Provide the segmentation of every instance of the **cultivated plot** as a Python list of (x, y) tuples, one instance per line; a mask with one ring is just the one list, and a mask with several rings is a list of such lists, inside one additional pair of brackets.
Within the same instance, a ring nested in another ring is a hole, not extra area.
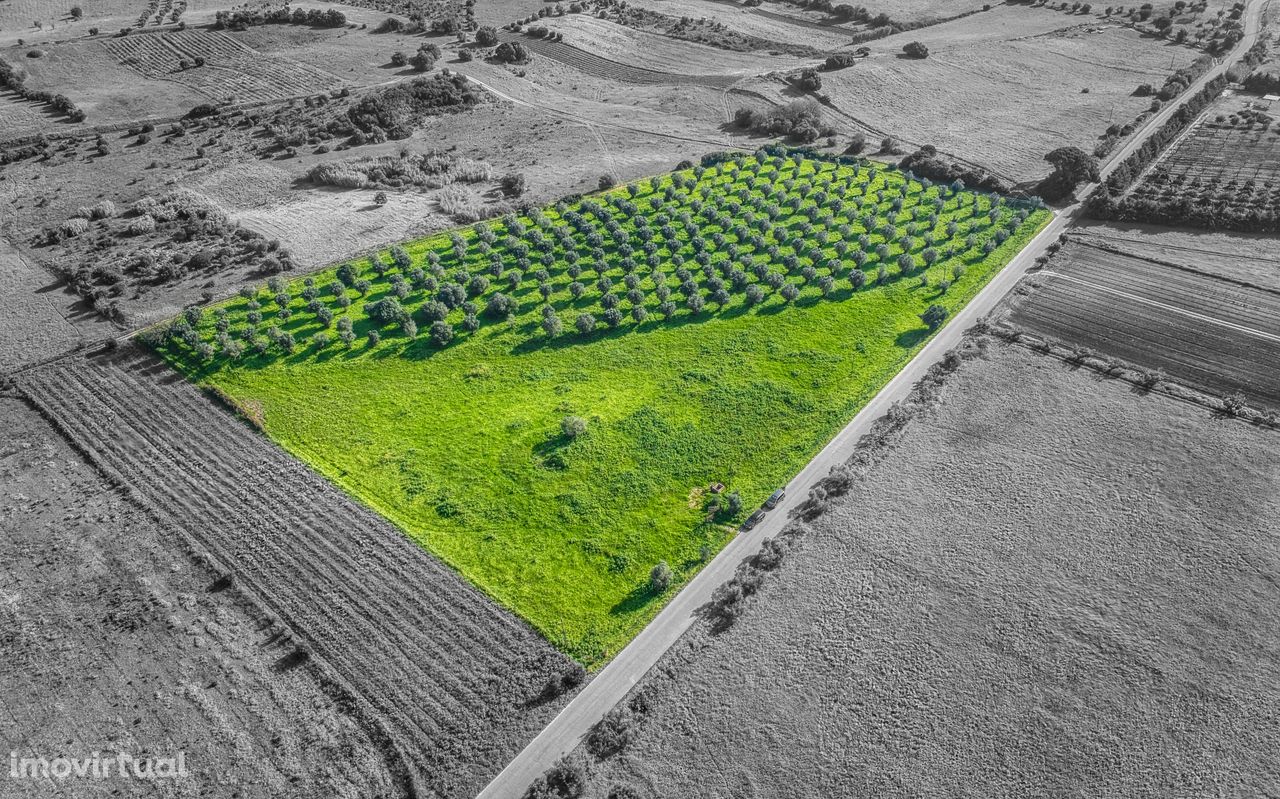
[(1248, 401), (1280, 406), (1280, 375), (1274, 368), (1280, 360), (1280, 292), (1233, 282), (1193, 268), (1172, 266), (1074, 244), (1053, 259), (1038, 281), (1040, 286), (1017, 306), (1011, 318), (1016, 326), (1146, 368), (1164, 370), (1169, 376), (1216, 395), (1241, 392)]
[(22, 373), (16, 381), (20, 390), (115, 483), (128, 486), (132, 497), (178, 538), (168, 546), (185, 546), (198, 555), (207, 553), (233, 584), (264, 604), (281, 628), (298, 637), (281, 655), (283, 668), (319, 663), (321, 678), (373, 734), (397, 781), (413, 781), (424, 795), (473, 795), (549, 718), (556, 708), (554, 697), (542, 695), (549, 680), (557, 682), (572, 665), (525, 624), (502, 610), (368, 509), (356, 503), (181, 380), (153, 358), (128, 352), (68, 359)]
[[(650, 589), (649, 570), (664, 560), (680, 584), (726, 541), (746, 512), (794, 474), (917, 349), (930, 332), (919, 316), (931, 305), (955, 311), (1046, 222), (1048, 214), (991, 197), (907, 180), (896, 171), (796, 157), (740, 156), (714, 166), (655, 177), (611, 192), (408, 244), (262, 294), (250, 291), (211, 314), (193, 314), (163, 332), (163, 351), (180, 369), (228, 394), (285, 447), (382, 513), (569, 653), (591, 665), (608, 657), (658, 611), (665, 595)], [(703, 494), (715, 481), (727, 484), (727, 495)]]
[(218, 31), (185, 30), (159, 34), (136, 35), (106, 39), (101, 42), (121, 63), (134, 69), (147, 78), (179, 81), (210, 99), (252, 102), (324, 91), (340, 82), (337, 78), (319, 69), (259, 52)]

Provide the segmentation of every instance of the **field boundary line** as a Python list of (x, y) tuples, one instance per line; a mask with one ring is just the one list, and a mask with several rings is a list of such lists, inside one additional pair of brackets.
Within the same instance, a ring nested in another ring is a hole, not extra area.
[(1153, 257), (1134, 254), (1118, 247), (1084, 241), (1073, 237), (1073, 241), (1081, 246), (1169, 268), (1215, 280), (1219, 280), (1240, 287), (1280, 296), (1280, 289), (1271, 288), (1233, 277), (1200, 270), (1190, 266), (1164, 261)]
[(1056, 271), (1044, 269), (1039, 274), (1055, 277), (1100, 291), (1178, 314), (1183, 316), (1223, 327), (1264, 340), (1280, 343), (1280, 335), (1270, 333), (1200, 313), (1120, 290), (1108, 287)]

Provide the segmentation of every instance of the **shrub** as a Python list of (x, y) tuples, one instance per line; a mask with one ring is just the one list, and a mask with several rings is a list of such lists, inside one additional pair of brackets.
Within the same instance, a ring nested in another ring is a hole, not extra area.
[(946, 308), (938, 304), (931, 304), (920, 316), (923, 323), (927, 326), (930, 331), (933, 331), (940, 327), (949, 314)]
[(526, 47), (522, 44), (517, 42), (504, 42), (495, 49), (494, 54), (494, 60), (500, 63), (522, 64), (527, 63), (530, 59), (530, 53)]
[(567, 438), (571, 439), (575, 439), (586, 432), (587, 428), (587, 422), (581, 417), (574, 415), (568, 415), (563, 418), (560, 425), (562, 434)]
[(903, 46), (902, 50), (905, 55), (911, 58), (922, 59), (927, 58), (929, 53), (927, 46), (922, 43), (917, 41), (913, 41)]
[(651, 570), (649, 581), (649, 589), (651, 593), (656, 594), (664, 593), (670, 586), (672, 582), (673, 576), (672, 572), (665, 560), (658, 562)]

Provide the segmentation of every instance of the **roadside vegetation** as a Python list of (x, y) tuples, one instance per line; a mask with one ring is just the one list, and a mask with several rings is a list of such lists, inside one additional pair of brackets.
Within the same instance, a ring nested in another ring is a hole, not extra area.
[(216, 388), (280, 444), (377, 510), (584, 664), (597, 665), (618, 649), (731, 537), (738, 522), (809, 459), (1048, 219), (1048, 211), (848, 159), (820, 159), (774, 151), (708, 158), (702, 165), (390, 248), (293, 282), (277, 278), (209, 310), (196, 308), (148, 334), (152, 345), (192, 379)]

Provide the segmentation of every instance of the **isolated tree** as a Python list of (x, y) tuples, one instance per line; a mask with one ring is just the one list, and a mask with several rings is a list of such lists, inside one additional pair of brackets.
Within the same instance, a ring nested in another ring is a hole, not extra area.
[(385, 205), (388, 201), (388, 194), (384, 191), (378, 191), (374, 197), (374, 203), (379, 206)]
[(1043, 198), (1050, 201), (1062, 199), (1070, 195), (1080, 183), (1095, 182), (1100, 179), (1098, 159), (1077, 147), (1069, 146), (1056, 149), (1047, 154), (1044, 159), (1054, 167), (1053, 171), (1038, 185), (1037, 194)]
[(401, 68), (408, 65), (408, 57), (403, 51), (395, 51), (390, 58), (390, 63), (397, 68)]
[(658, 562), (652, 569), (650, 574), (649, 585), (650, 592), (654, 594), (659, 594), (663, 593), (670, 587), (673, 577), (672, 572), (665, 560)]
[(922, 321), (931, 332), (940, 327), (947, 317), (948, 313), (947, 309), (941, 305), (937, 304), (931, 304), (920, 316)]
[(476, 31), (475, 38), (476, 43), (485, 47), (492, 47), (497, 45), (499, 41), (498, 34), (496, 28), (492, 26), (482, 26)]

